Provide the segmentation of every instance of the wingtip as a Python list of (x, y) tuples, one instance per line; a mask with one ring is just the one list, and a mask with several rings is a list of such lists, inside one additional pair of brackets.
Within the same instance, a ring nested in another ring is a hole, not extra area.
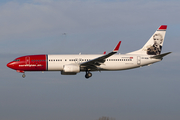
[(113, 51), (114, 52), (118, 52), (121, 42), (120, 40), (119, 42)]

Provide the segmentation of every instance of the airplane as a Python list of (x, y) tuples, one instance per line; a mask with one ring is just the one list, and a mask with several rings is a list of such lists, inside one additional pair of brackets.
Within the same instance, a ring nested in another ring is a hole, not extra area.
[(124, 54), (115, 54), (118, 52), (121, 42), (120, 40), (114, 49), (106, 55), (106, 51), (102, 54), (87, 54), (61, 55), (55, 54), (57, 55), (50, 54), (32, 55), (28, 55), (16, 58), (16, 59), (11, 62), (8, 63), (7, 66), (8, 67), (15, 70), (20, 73), (23, 73), (22, 77), (25, 78), (25, 72), (28, 71), (60, 71), (62, 75), (75, 75), (80, 72), (85, 72), (85, 78), (89, 79), (92, 75), (92, 73), (90, 72), (97, 71), (117, 71), (131, 69), (140, 67), (144, 66), (148, 66), (154, 63), (161, 61), (163, 57), (171, 53), (172, 52), (166, 52), (168, 53), (161, 54), (162, 47), (164, 40), (167, 27), (167, 25), (161, 25), (142, 48), (136, 51)]

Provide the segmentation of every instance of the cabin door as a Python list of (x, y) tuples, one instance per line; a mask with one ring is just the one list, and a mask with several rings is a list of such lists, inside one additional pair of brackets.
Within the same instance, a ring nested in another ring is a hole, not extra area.
[(140, 65), (141, 63), (141, 57), (139, 56), (137, 56), (137, 65)]
[(29, 66), (30, 62), (30, 57), (25, 57), (25, 64), (28, 64)]
[(75, 63), (81, 63), (82, 62), (82, 58), (76, 58), (75, 61)]

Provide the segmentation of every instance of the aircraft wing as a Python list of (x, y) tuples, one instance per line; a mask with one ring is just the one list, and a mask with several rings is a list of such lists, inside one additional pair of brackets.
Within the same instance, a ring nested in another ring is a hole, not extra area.
[(99, 57), (86, 62), (81, 63), (80, 66), (83, 67), (87, 68), (88, 69), (97, 69), (97, 66), (101, 66), (100, 65), (105, 62), (105, 59), (113, 55), (118, 52), (121, 42), (120, 40), (119, 42), (116, 46), (113, 51), (109, 53)]

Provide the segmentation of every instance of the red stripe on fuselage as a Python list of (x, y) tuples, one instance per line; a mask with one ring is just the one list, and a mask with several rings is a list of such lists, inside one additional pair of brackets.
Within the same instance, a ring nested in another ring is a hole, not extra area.
[(47, 64), (46, 55), (26, 55), (28, 56), (23, 56), (15, 59), (15, 61), (13, 61), (7, 64), (7, 66), (15, 70), (26, 71), (46, 71), (47, 69)]

